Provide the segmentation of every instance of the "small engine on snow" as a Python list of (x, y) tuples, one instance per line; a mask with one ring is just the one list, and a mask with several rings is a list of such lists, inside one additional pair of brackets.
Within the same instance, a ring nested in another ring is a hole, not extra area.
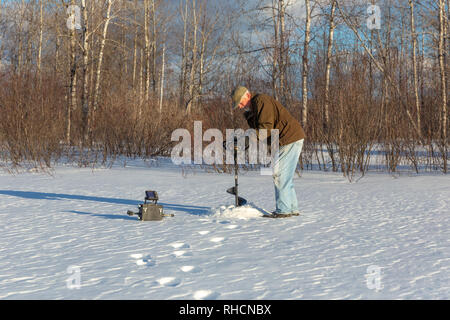
[(139, 211), (136, 213), (130, 210), (126, 211), (129, 216), (137, 215), (140, 221), (159, 221), (163, 219), (163, 217), (173, 217), (173, 214), (164, 214), (163, 210), (163, 206), (157, 203), (158, 199), (158, 195), (156, 191), (149, 190), (145, 191), (145, 195), (144, 204), (140, 204), (138, 207)]

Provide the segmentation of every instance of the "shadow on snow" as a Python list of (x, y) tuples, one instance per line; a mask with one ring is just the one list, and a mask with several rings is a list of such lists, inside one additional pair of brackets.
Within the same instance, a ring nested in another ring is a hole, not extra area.
[[(29, 191), (3, 190), (0, 190), (0, 195), (13, 196), (28, 199), (51, 200), (67, 200), (90, 201), (114, 204), (127, 205), (136, 207), (143, 202), (134, 200), (117, 198), (112, 198), (91, 196), (53, 193), (49, 193)], [(161, 204), (165, 209), (173, 211), (184, 212), (194, 215), (205, 215), (209, 214), (209, 207), (166, 203), (162, 202), (157, 203)], [(135, 219), (127, 216), (120, 216), (108, 214), (95, 214), (87, 212), (75, 211), (65, 211), (68, 212), (97, 216), (112, 219)]]

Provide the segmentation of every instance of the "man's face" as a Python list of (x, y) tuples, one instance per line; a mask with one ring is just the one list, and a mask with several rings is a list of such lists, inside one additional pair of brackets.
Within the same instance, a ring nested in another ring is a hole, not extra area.
[(242, 97), (238, 106), (240, 110), (241, 109), (246, 108), (250, 106), (251, 102), (251, 94), (247, 91)]

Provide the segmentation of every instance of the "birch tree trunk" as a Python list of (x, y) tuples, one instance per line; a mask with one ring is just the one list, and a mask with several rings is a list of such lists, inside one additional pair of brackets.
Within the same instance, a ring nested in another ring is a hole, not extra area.
[(419, 131), (421, 132), (421, 112), (419, 96), (418, 80), (417, 59), (416, 53), (417, 49), (417, 36), (415, 28), (414, 9), (414, 5), (413, 0), (409, 0), (410, 10), (410, 25), (411, 29), (412, 47), (413, 71), (413, 81), (415, 100), (416, 111), (417, 125)]
[(329, 31), (327, 51), (326, 61), (325, 84), (325, 95), (324, 114), (325, 122), (324, 124), (326, 128), (328, 128), (330, 119), (329, 114), (330, 94), (329, 92), (330, 82), (330, 78), (331, 62), (333, 42), (334, 37), (335, 23), (334, 19), (335, 17), (336, 1), (332, 0), (332, 6), (331, 6)]
[[(76, 49), (76, 28), (71, 28), (69, 33), (70, 37), (70, 74), (69, 97), (69, 102), (67, 106), (67, 116), (66, 137), (66, 141), (69, 146), (71, 139), (71, 114), (73, 110), (76, 110), (77, 102), (77, 72)], [(74, 6), (76, 2), (75, 0), (71, 0), (71, 5)], [(73, 27), (75, 24), (73, 22)]]
[(134, 34), (133, 46), (134, 44), (133, 58), (133, 62), (132, 81), (132, 86), (134, 90), (136, 87), (136, 79), (137, 59), (137, 44), (138, 32), (137, 13), (137, 0), (134, 0), (134, 21), (135, 25)]
[(140, 61), (139, 80), (139, 98), (138, 115), (138, 119), (141, 117), (142, 113), (142, 107), (144, 96), (144, 66), (145, 60), (144, 56), (145, 54), (143, 49), (140, 49)]
[(156, 64), (157, 42), (157, 36), (156, 38), (157, 32), (156, 20), (157, 16), (156, 15), (155, 0), (152, 0), (152, 15), (151, 13), (152, 21), (152, 34), (151, 49), (152, 47), (151, 54), (151, 61), (152, 89), (152, 93), (154, 98), (156, 98), (157, 81), (156, 68)]
[(205, 59), (207, 47), (208, 39), (202, 31), (201, 40), (200, 52), (199, 63), (199, 73), (198, 78), (199, 76), (198, 87), (198, 91), (200, 95), (201, 96), (203, 92), (203, 80), (205, 72)]
[(159, 108), (160, 116), (162, 113), (163, 100), (164, 92), (164, 84), (165, 66), (165, 45), (163, 46), (162, 57), (162, 63), (161, 72), (160, 91), (160, 95)]
[(273, 94), (275, 99), (279, 100), (277, 81), (279, 73), (279, 55), (280, 51), (279, 38), (279, 31), (280, 27), (279, 25), (280, 21), (278, 12), (279, 0), (272, 0), (272, 16), (274, 27), (274, 41), (273, 46), (272, 69), (271, 76), (272, 84), (272, 88)]
[(439, 67), (440, 71), (441, 93), (442, 97), (441, 106), (441, 136), (442, 142), (444, 146), (443, 159), (443, 169), (444, 173), (447, 173), (447, 133), (447, 96), (446, 81), (445, 48), (446, 26), (445, 16), (445, 5), (444, 0), (439, 0), (439, 42), (438, 47)]
[[(425, 102), (424, 96), (424, 92), (425, 76), (424, 72), (425, 62), (425, 44), (424, 46), (425, 38), (423, 33), (422, 31), (421, 43), (422, 49), (421, 47), (420, 67), (420, 76), (421, 74), (420, 80), (421, 78), (420, 85), (420, 93), (421, 109), (424, 109), (424, 100)], [(428, 126), (428, 136), (431, 137), (431, 126)]]
[[(2, 59), (3, 61), (3, 53), (4, 41), (0, 41), (0, 68), (1, 66), (2, 61), (1, 63)], [(2, 10), (3, 4), (3, 0), (0, 0), (0, 19), (2, 16)]]
[(308, 72), (309, 74), (308, 65), (308, 53), (310, 38), (311, 19), (310, 2), (309, 0), (305, 0), (306, 15), (305, 30), (305, 36), (302, 63), (303, 68), (302, 73), (302, 122), (303, 126), (307, 126), (308, 106)]
[(188, 1), (186, 0), (185, 3), (184, 14), (182, 10), (181, 9), (181, 14), (183, 21), (183, 34), (181, 59), (180, 86), (180, 95), (179, 106), (184, 108), (185, 101), (186, 85), (186, 81), (187, 67), (186, 63), (187, 47), (186, 49), (187, 43), (187, 25), (188, 5)]
[(81, 11), (83, 19), (82, 32), (82, 53), (83, 57), (82, 70), (82, 91), (81, 96), (82, 118), (82, 129), (83, 145), (88, 140), (89, 136), (90, 125), (89, 118), (89, 112), (88, 89), (89, 85), (88, 68), (89, 46), (88, 37), (89, 28), (88, 21), (88, 15), (86, 3), (86, 0), (81, 0)]
[(100, 47), (98, 58), (98, 63), (96, 73), (96, 79), (95, 83), (94, 96), (93, 111), (92, 118), (98, 107), (98, 102), (99, 92), (101, 77), (102, 62), (103, 60), (104, 50), (108, 28), (111, 18), (111, 10), (114, 0), (107, 0), (106, 18), (104, 24), (104, 25)]
[(286, 49), (286, 31), (285, 16), (285, 12), (286, 8), (284, 0), (279, 0), (278, 6), (279, 4), (280, 28), (280, 35), (279, 39), (280, 43), (279, 64), (279, 74), (281, 102), (285, 105), (287, 101), (287, 90), (286, 75), (287, 69), (288, 53)]
[(24, 18), (25, 12), (25, 0), (22, 0), (22, 4), (21, 8), (22, 10), (19, 22), (18, 39), (18, 50), (17, 65), (17, 69), (18, 73), (21, 73), (22, 69), (23, 49), (23, 33), (24, 35), (23, 29), (23, 25), (25, 17)]
[(186, 110), (187, 114), (190, 114), (192, 110), (196, 103), (196, 96), (195, 77), (197, 65), (197, 50), (198, 52), (197, 44), (198, 22), (196, 10), (196, 0), (192, 0), (192, 24), (193, 28), (192, 35), (192, 42), (193, 40), (191, 55), (192, 55), (190, 72), (189, 87), (189, 101)]
[[(94, 61), (96, 60), (95, 54), (97, 53), (93, 49), (95, 46), (95, 33), (92, 33), (91, 37), (90, 38), (90, 62), (91, 60), (89, 71), (89, 91), (90, 93), (88, 97), (89, 99), (89, 105), (93, 107), (94, 100), (94, 96), (92, 93), (94, 92), (95, 84), (95, 65)], [(89, 11), (92, 12), (92, 15), (96, 12), (95, 7), (96, 3), (98, 5), (98, 1), (89, 1), (90, 5), (90, 7)]]
[(149, 4), (149, 0), (144, 0), (144, 34), (145, 44), (144, 48), (145, 62), (145, 76), (144, 97), (144, 101), (148, 101), (149, 97), (150, 77), (150, 50), (149, 27), (149, 10), (150, 12)]
[(58, 74), (59, 72), (59, 61), (60, 43), (60, 39), (59, 30), (57, 36), (56, 34), (55, 49), (55, 55), (54, 66), (54, 70), (55, 74)]
[(26, 8), (27, 16), (26, 20), (28, 24), (26, 33), (27, 35), (27, 42), (25, 60), (25, 70), (30, 70), (32, 62), (33, 50), (33, 38), (35, 30), (34, 30), (32, 26), (34, 25), (34, 6), (30, 8), (31, 4), (27, 4)]
[(40, 15), (39, 24), (39, 36), (38, 47), (37, 66), (37, 70), (40, 78), (41, 74), (41, 64), (42, 52), (43, 32), (43, 0), (39, 0)]

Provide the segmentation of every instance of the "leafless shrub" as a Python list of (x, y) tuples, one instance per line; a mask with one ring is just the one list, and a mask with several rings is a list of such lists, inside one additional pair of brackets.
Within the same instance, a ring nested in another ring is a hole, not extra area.
[(63, 148), (60, 142), (64, 126), (64, 115), (59, 108), (63, 101), (62, 88), (55, 79), (49, 79), (45, 78), (41, 81), (31, 74), (25, 73), (21, 74), (7, 73), (1, 77), (0, 94), (1, 99), (0, 108), (1, 117), (0, 122), (0, 145), (4, 155), (11, 163), (14, 168), (24, 162), (37, 167), (50, 167), (52, 161), (58, 159), (62, 154)]

